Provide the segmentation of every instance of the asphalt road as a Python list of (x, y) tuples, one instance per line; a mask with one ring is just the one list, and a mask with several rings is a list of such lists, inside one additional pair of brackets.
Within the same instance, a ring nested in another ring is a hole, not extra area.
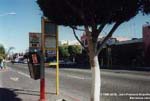
[[(150, 73), (148, 72), (126, 71), (128, 70), (108, 70), (105, 69), (101, 70), (101, 77), (102, 81), (101, 90), (101, 97), (102, 101), (128, 101), (132, 100), (137, 101), (150, 101)], [(90, 97), (91, 79), (91, 71), (87, 69), (76, 69), (64, 68), (60, 68), (60, 92), (61, 94), (65, 94), (71, 97), (77, 101), (89, 101)], [(46, 81), (46, 91), (49, 92), (55, 92), (55, 68), (47, 68), (45, 69)], [(28, 76), (29, 74), (28, 70), (27, 65), (23, 64), (8, 64), (9, 67), (16, 71), (25, 76)], [(31, 88), (33, 87), (31, 86), (30, 86)]]

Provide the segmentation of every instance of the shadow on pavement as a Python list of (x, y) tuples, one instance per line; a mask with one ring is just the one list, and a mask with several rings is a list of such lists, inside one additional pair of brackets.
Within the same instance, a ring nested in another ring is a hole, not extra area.
[[(32, 95), (35, 96), (40, 96), (40, 91), (29, 90), (25, 89), (19, 89), (11, 88), (7, 88), (10, 89), (18, 94)], [(48, 92), (44, 92), (47, 94), (55, 95), (57, 93)], [(0, 99), (0, 101), (1, 101), (1, 100)]]
[(12, 90), (5, 88), (0, 88), (0, 101), (21, 101), (23, 100), (17, 97), (18, 95)]
[[(23, 99), (17, 97), (21, 94), (22, 95), (23, 94), (24, 95), (39, 96), (40, 96), (40, 92), (39, 91), (27, 90), (22, 89), (8, 88), (0, 88), (0, 101), (23, 101)], [(46, 94), (55, 95), (56, 95), (56, 93), (46, 92)]]
[[(40, 91), (36, 91), (24, 89), (15, 89), (11, 88), (12, 90), (20, 94), (24, 94), (31, 95), (40, 96)], [(55, 94), (57, 93), (46, 92), (46, 94)]]
[(90, 69), (90, 65), (88, 64), (60, 64), (59, 67), (62, 68), (67, 68), (72, 69), (70, 68), (75, 69)]
[[(105, 65), (104, 66), (100, 66), (101, 69), (105, 69), (114, 70), (124, 70), (137, 71), (143, 71), (150, 72), (150, 67), (144, 67), (130, 66), (115, 66), (117, 65), (109, 66), (109, 67)], [(64, 65), (60, 65), (59, 64), (60, 68), (64, 68), (75, 69), (90, 69), (90, 65), (88, 64), (66, 64)]]
[(102, 69), (106, 69), (115, 70), (124, 70), (135, 71), (139, 71), (150, 72), (150, 67), (142, 67), (128, 66), (113, 66), (111, 67), (103, 66)]

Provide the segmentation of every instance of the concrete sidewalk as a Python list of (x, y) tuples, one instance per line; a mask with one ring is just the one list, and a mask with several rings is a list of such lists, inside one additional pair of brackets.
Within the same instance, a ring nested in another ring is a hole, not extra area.
[[(39, 86), (40, 88), (40, 81), (38, 80), (34, 80), (26, 76), (22, 75), (16, 71), (9, 68), (1, 70), (0, 71), (0, 101), (39, 101), (40, 95)], [(60, 92), (60, 94), (58, 97), (55, 93), (55, 87), (50, 86), (52, 87), (50, 88), (46, 88), (46, 101), (81, 101), (77, 99), (73, 97), (72, 97), (67, 94), (63, 92)]]

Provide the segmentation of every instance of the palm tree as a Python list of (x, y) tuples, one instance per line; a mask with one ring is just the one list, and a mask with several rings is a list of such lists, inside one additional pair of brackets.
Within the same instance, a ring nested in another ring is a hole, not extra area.
[(3, 59), (5, 56), (5, 49), (3, 45), (0, 45), (0, 59)]
[(8, 56), (11, 50), (16, 49), (13, 47), (9, 47), (9, 48), (5, 55), (5, 58)]
[(0, 59), (7, 58), (7, 57), (12, 49), (14, 49), (14, 47), (9, 47), (8, 51), (6, 53), (6, 51), (3, 45), (0, 45)]

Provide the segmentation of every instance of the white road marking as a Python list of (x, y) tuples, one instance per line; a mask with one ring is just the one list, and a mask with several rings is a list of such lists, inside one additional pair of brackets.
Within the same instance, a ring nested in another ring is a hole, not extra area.
[(19, 79), (18, 77), (10, 77), (10, 80), (12, 80), (17, 82)]
[(16, 73), (18, 73), (29, 78), (31, 77), (27, 74), (19, 71)]
[(62, 99), (58, 99), (55, 101), (65, 101), (67, 100)]
[[(20, 71), (17, 71), (17, 73), (27, 77), (29, 78), (31, 77), (27, 74)], [(8, 66), (9, 69), (15, 72), (16, 72), (16, 71), (9, 67)]]
[(86, 79), (90, 79), (88, 78), (82, 77), (71, 75), (65, 75), (68, 77), (79, 79), (83, 80)]
[(2, 85), (2, 75), (0, 75), (0, 87), (4, 87)]

